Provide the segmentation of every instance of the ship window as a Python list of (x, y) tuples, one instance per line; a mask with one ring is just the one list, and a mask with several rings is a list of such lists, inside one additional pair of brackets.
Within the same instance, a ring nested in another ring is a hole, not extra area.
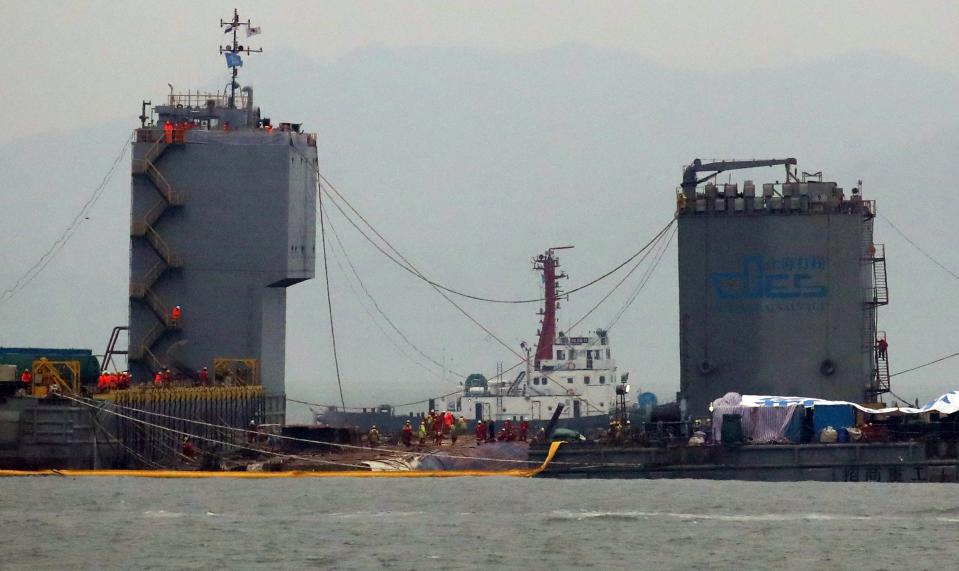
[(610, 350), (611, 349), (606, 349), (606, 358), (608, 359), (612, 358), (609, 356), (611, 355)]
[(572, 384), (574, 382), (574, 378), (572, 377), (568, 377), (567, 379), (567, 383), (570, 384)]
[(559, 360), (564, 360), (565, 358), (565, 351), (563, 350), (557, 350), (556, 353), (556, 359)]
[(588, 376), (587, 376), (585, 377), (584, 378), (584, 384), (590, 384), (591, 380), (592, 379)]
[(570, 349), (569, 354), (569, 358), (570, 360), (574, 360), (577, 358), (576, 355), (576, 350), (574, 349)]
[(599, 384), (605, 384), (605, 378), (604, 376), (600, 376), (599, 379)]

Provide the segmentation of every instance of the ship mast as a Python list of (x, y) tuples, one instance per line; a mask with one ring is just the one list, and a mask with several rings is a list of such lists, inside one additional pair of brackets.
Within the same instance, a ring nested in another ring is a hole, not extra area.
[(225, 46), (221, 45), (218, 51), (222, 54), (226, 54), (227, 64), (232, 70), (232, 76), (230, 86), (230, 94), (228, 100), (228, 106), (232, 109), (236, 109), (235, 96), (235, 92), (239, 85), (237, 81), (238, 67), (242, 67), (242, 60), (239, 54), (244, 53), (248, 54), (255, 53), (263, 53), (262, 48), (252, 48), (248, 46), (239, 45), (238, 40), (237, 33), (241, 26), (246, 26), (248, 37), (259, 32), (259, 28), (252, 28), (250, 20), (241, 23), (238, 13), (238, 9), (234, 9), (234, 15), (232, 20), (226, 21), (221, 19), (220, 26), (224, 29), (224, 33), (228, 33), (232, 32), (232, 43)]
[(545, 291), (544, 300), (544, 306), (539, 313), (542, 317), (542, 322), (535, 357), (535, 368), (539, 370), (541, 361), (553, 359), (553, 345), (556, 333), (556, 312), (558, 301), (562, 294), (557, 282), (559, 278), (569, 277), (564, 273), (556, 273), (559, 266), (559, 260), (554, 254), (554, 250), (569, 249), (574, 246), (553, 247), (532, 260), (534, 269), (542, 272)]

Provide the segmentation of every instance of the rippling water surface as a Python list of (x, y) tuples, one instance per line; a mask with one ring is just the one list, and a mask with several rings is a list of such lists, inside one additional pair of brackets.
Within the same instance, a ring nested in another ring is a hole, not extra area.
[(504, 478), (385, 480), (355, 479), (251, 480), (165, 480), (122, 478), (46, 478), (0, 479), (0, 568), (140, 568), (523, 569), (919, 569), (954, 568), (959, 561), (959, 487), (953, 484), (855, 484), (597, 480), (575, 481)]

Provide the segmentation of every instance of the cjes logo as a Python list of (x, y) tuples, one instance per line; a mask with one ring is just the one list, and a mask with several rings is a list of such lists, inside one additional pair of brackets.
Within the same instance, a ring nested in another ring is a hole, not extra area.
[(716, 272), (709, 275), (713, 290), (718, 298), (728, 300), (771, 299), (820, 298), (828, 297), (828, 289), (822, 282), (822, 273), (827, 264), (827, 258), (822, 256), (789, 256), (768, 259), (762, 256), (747, 256), (742, 259), (741, 272)]

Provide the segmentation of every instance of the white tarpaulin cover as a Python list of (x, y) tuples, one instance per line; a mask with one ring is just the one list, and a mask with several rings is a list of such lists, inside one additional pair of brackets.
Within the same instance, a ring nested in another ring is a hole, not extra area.
[(719, 442), (721, 438), (723, 415), (728, 414), (740, 414), (744, 438), (754, 444), (784, 442), (788, 440), (785, 436), (798, 406), (793, 404), (780, 407), (762, 407), (724, 404), (714, 407), (712, 427), (713, 431), (713, 440)]
[(873, 409), (859, 404), (845, 401), (836, 401), (807, 397), (752, 395), (743, 395), (741, 405), (745, 406), (766, 407), (781, 407), (793, 404), (800, 405), (809, 408), (819, 405), (850, 405), (866, 413), (879, 414), (916, 414), (922, 410), (910, 407)]
[(940, 412), (942, 414), (952, 414), (959, 411), (959, 390), (949, 392), (926, 404), (920, 410), (921, 412), (936, 411)]
[(843, 401), (835, 401), (806, 397), (755, 395), (740, 395), (736, 393), (728, 393), (723, 397), (713, 402), (713, 407), (726, 406), (763, 407), (786, 407), (790, 405), (801, 405), (807, 408), (819, 405), (850, 405), (864, 412), (874, 414), (917, 414), (935, 411), (946, 415), (959, 412), (959, 391), (951, 391), (919, 408), (910, 407), (873, 409), (854, 403)]

